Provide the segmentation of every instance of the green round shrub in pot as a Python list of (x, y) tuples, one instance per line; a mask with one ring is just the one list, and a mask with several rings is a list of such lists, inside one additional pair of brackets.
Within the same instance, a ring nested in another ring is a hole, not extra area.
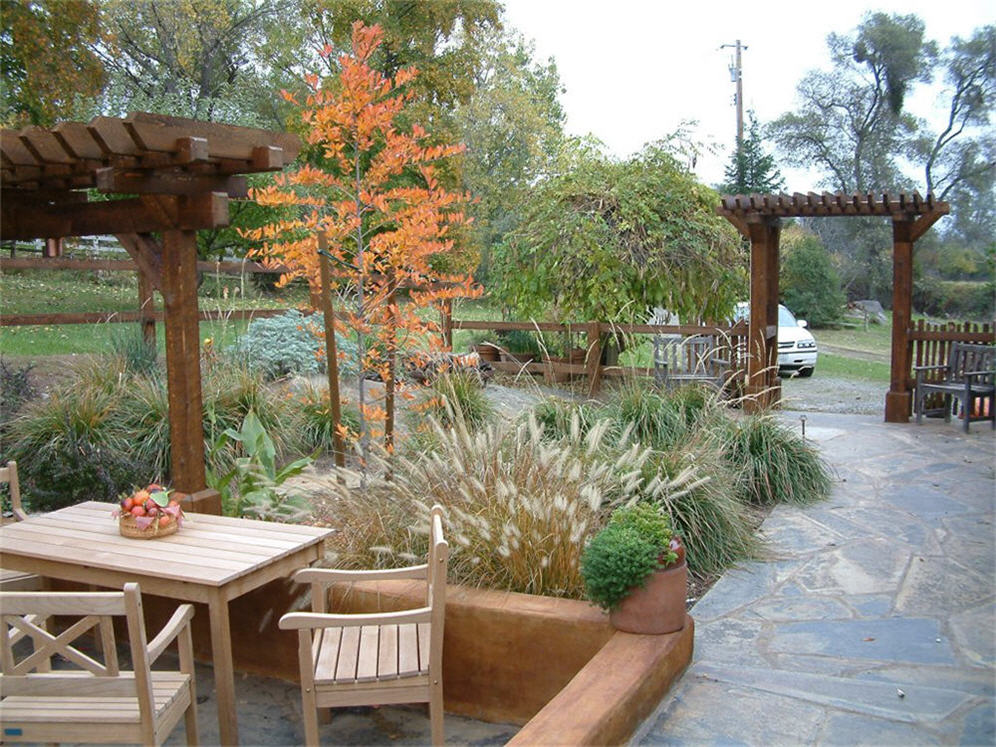
[(674, 632), (684, 627), (687, 572), (683, 547), (672, 529), (669, 517), (651, 504), (640, 503), (615, 511), (604, 529), (593, 537), (582, 555), (581, 568), (588, 596), (594, 602), (610, 613), (610, 620), (615, 628), (627, 632), (645, 634), (661, 634)]

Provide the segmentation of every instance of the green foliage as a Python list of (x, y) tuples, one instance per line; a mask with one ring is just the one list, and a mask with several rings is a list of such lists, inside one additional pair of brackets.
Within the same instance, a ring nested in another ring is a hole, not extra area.
[(713, 212), (718, 195), (703, 185), (678, 161), (676, 140), (649, 144), (639, 155), (618, 163), (576, 143), (563, 157), (562, 173), (533, 187), (523, 220), (494, 253), (492, 270), (495, 296), (521, 317), (566, 320), (644, 321), (646, 307), (661, 306), (674, 310), (688, 321), (726, 316), (745, 287), (745, 263), (736, 232)]
[(769, 414), (747, 416), (738, 421), (729, 421), (727, 431), (724, 435), (724, 453), (731, 466), (738, 472), (741, 478), (738, 489), (746, 502), (757, 504), (774, 504), (779, 503), (806, 504), (825, 499), (829, 495), (831, 484), (828, 468), (814, 448)]
[(127, 372), (138, 374), (149, 374), (158, 367), (158, 352), (154, 343), (150, 343), (145, 340), (140, 326), (119, 324), (114, 327), (111, 333), (111, 347), (113, 354), (124, 360)]
[(482, 380), (476, 372), (458, 371), (451, 371), (435, 378), (430, 385), (419, 406), (415, 408), (422, 417), (429, 416), (445, 426), (450, 426), (457, 420), (464, 422), (470, 431), (475, 431), (494, 419), (495, 409), (485, 392)]
[(614, 610), (634, 587), (642, 586), (655, 570), (665, 567), (677, 557), (668, 547), (672, 534), (669, 518), (656, 507), (645, 503), (615, 510), (606, 527), (591, 539), (584, 551), (581, 561), (581, 569), (588, 598), (606, 610)]
[(306, 514), (306, 509), (301, 498), (290, 493), (282, 487), (287, 479), (301, 473), (313, 460), (309, 457), (300, 458), (278, 468), (276, 448), (273, 441), (254, 412), (250, 410), (246, 415), (239, 430), (226, 429), (210, 447), (211, 454), (224, 449), (230, 441), (239, 444), (242, 455), (238, 456), (232, 469), (220, 474), (212, 469), (207, 470), (208, 486), (220, 491), (226, 514), (238, 516), (249, 515), (270, 520), (293, 521), (303, 519)]
[[(290, 403), (300, 421), (299, 435), (306, 451), (327, 452), (333, 450), (334, 438), (334, 427), (328, 390), (307, 384), (299, 395)], [(357, 411), (353, 407), (341, 406), (340, 423), (352, 433), (359, 433), (359, 420)]]
[(995, 299), (992, 282), (962, 281), (948, 281), (924, 276), (914, 282), (913, 304), (918, 311), (928, 315), (954, 319), (963, 319), (984, 321), (993, 319)]
[(21, 366), (14, 364), (0, 357), (0, 429), (4, 428), (23, 405), (37, 396), (37, 392), (30, 378), (30, 372), (33, 366), (29, 364)]
[(779, 192), (784, 188), (784, 181), (772, 155), (764, 153), (762, 135), (754, 111), (748, 113), (749, 121), (748, 130), (742, 142), (737, 145), (731, 157), (731, 161), (724, 173), (726, 182), (717, 189), (728, 194), (767, 194)]
[(839, 278), (826, 249), (817, 236), (798, 230), (785, 232), (779, 278), (779, 285), (783, 301), (798, 317), (805, 318), (812, 327), (829, 327), (840, 320), (846, 300)]

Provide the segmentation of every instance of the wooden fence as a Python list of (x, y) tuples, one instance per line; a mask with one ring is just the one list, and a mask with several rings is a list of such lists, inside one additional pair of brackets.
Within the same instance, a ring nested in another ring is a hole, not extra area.
[[(155, 322), (163, 320), (163, 311), (154, 309), (153, 290), (139, 273), (137, 305), (135, 310), (108, 312), (68, 312), (33, 314), (0, 314), (0, 327), (11, 326), (103, 323), (110, 322), (141, 322), (146, 339), (155, 340)], [(139, 272), (135, 261), (129, 260), (60, 257), (13, 257), (0, 259), (0, 270), (17, 269)], [(254, 274), (281, 274), (282, 268), (268, 268), (254, 262), (227, 261), (223, 262), (199, 261), (197, 267), (198, 271), (229, 275)], [(201, 320), (261, 318), (286, 313), (286, 308), (259, 308), (226, 311), (216, 310), (203, 310), (198, 313)]]
[(445, 344), (452, 350), (452, 331), (456, 329), (492, 331), (496, 333), (512, 331), (548, 332), (562, 334), (573, 340), (575, 335), (584, 337), (584, 345), (574, 356), (554, 357), (546, 356), (539, 361), (516, 357), (513, 350), (501, 360), (490, 363), (497, 370), (512, 373), (524, 372), (542, 374), (549, 383), (575, 376), (586, 376), (590, 394), (600, 389), (602, 379), (606, 377), (655, 376), (654, 367), (607, 365), (602, 363), (603, 354), (602, 345), (603, 335), (711, 335), (717, 338), (718, 346), (728, 353), (731, 373), (735, 376), (746, 369), (745, 351), (748, 327), (745, 321), (729, 326), (612, 324), (604, 322), (587, 322), (574, 324), (547, 322), (517, 322), (454, 320), (444, 313), (443, 334)]

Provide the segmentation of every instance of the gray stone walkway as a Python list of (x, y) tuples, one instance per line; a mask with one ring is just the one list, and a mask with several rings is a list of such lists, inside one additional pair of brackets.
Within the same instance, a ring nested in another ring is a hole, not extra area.
[[(807, 413), (807, 435), (815, 440), (838, 475), (830, 500), (806, 508), (777, 507), (762, 526), (773, 558), (727, 573), (691, 610), (696, 622), (695, 659), (673, 691), (634, 739), (634, 744), (854, 745), (996, 744), (996, 585), (996, 536), (994, 532), (996, 437), (987, 423), (976, 423), (966, 437), (958, 424), (929, 419), (923, 426), (884, 424), (879, 416)], [(784, 413), (787, 422), (797, 426), (799, 413)]]

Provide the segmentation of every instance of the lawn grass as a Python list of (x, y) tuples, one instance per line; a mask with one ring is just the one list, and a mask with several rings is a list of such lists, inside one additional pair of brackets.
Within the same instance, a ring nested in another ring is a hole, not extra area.
[[(76, 313), (131, 311), (138, 307), (137, 280), (134, 273), (110, 272), (83, 272), (59, 270), (15, 270), (0, 273), (0, 312), (5, 314)], [(31, 325), (16, 327), (4, 327), (0, 333), (0, 353), (17, 356), (28, 355), (90, 354), (109, 351), (116, 335), (126, 334), (129, 324), (119, 323), (62, 325)], [(294, 308), (307, 300), (307, 291), (304, 286), (294, 286), (275, 293), (262, 293), (246, 279), (235, 276), (218, 276), (207, 272), (199, 290), (199, 305), (202, 310), (225, 311), (259, 308)], [(213, 338), (217, 347), (230, 344), (249, 324), (243, 320), (201, 321), (200, 336)], [(157, 323), (157, 334), (160, 351), (164, 349), (164, 326)], [(156, 308), (161, 308), (161, 296), (155, 294)]]
[(872, 361), (822, 352), (819, 355), (814, 380), (822, 376), (881, 382), (889, 383), (890, 379), (890, 366), (889, 362)]

